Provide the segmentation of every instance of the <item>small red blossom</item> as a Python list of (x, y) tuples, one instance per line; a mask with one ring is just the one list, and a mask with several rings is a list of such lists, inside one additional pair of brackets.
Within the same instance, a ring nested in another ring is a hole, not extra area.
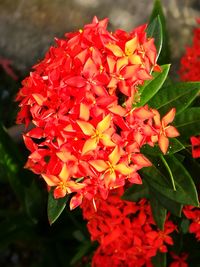
[(200, 156), (200, 136), (192, 136), (190, 139), (192, 146), (192, 157), (195, 158), (199, 158)]
[(196, 239), (199, 241), (200, 239), (200, 209), (192, 206), (186, 206), (183, 208), (183, 212), (187, 219), (188, 218), (191, 222), (189, 228), (189, 232), (195, 234)]
[(188, 257), (188, 254), (186, 253), (182, 253), (180, 256), (175, 254), (176, 253), (171, 252), (170, 254), (171, 254), (173, 261), (170, 265), (169, 267), (187, 267), (189, 266), (186, 261)]
[(168, 138), (171, 138), (179, 136), (179, 132), (177, 130), (174, 126), (169, 125), (174, 119), (176, 111), (175, 108), (172, 108), (162, 119), (161, 121), (160, 119), (160, 115), (158, 111), (157, 110), (153, 110), (154, 114), (155, 114), (154, 118), (154, 122), (157, 129), (158, 127), (159, 132), (158, 139), (158, 143), (160, 148), (164, 155), (165, 154), (166, 154), (169, 144), (169, 142)]

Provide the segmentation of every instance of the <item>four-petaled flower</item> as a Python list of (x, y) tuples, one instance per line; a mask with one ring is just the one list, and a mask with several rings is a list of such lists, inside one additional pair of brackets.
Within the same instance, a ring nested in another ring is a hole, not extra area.
[(161, 119), (163, 120), (160, 120), (160, 115), (158, 111), (154, 109), (153, 110), (154, 114), (155, 114), (154, 118), (154, 122), (156, 127), (159, 131), (158, 138), (158, 143), (160, 148), (164, 155), (167, 152), (169, 144), (169, 139), (167, 138), (173, 138), (179, 136), (179, 133), (175, 127), (171, 125), (168, 125), (172, 122), (173, 122), (175, 116), (176, 110), (177, 109), (173, 108)]

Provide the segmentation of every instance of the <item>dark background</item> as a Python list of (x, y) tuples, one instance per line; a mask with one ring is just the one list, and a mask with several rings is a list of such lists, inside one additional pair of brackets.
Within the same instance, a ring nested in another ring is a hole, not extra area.
[[(13, 60), (13, 66), (23, 74), (30, 70), (31, 66), (40, 59), (53, 41), (54, 37), (62, 37), (65, 32), (77, 30), (82, 27), (85, 23), (89, 23), (95, 15), (101, 19), (107, 17), (110, 19), (110, 29), (122, 28), (126, 30), (130, 30), (138, 25), (147, 22), (153, 5), (153, 0), (60, 0), (0, 0), (0, 57), (5, 57)], [(200, 17), (200, 0), (162, 0), (164, 10), (167, 20), (167, 25), (169, 32), (172, 51), (173, 61), (177, 62), (184, 50), (185, 45), (191, 43), (192, 39), (192, 29), (196, 23), (195, 19)]]

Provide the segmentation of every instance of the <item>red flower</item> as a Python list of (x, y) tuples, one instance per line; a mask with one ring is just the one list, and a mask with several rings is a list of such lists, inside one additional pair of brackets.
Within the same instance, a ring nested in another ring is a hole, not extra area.
[(100, 245), (95, 254), (92, 261), (92, 265), (97, 267), (105, 263), (105, 266), (145, 266), (152, 266), (150, 262), (152, 257), (156, 255), (157, 251), (166, 252), (167, 250), (167, 245), (172, 245), (173, 241), (170, 235), (176, 228), (172, 222), (168, 220), (166, 222), (164, 231), (158, 230), (152, 216), (150, 205), (147, 200), (143, 199), (136, 203), (121, 200), (120, 197), (123, 194), (124, 188), (119, 188), (110, 192), (108, 198), (104, 200), (97, 196), (92, 201), (84, 200), (81, 206), (83, 211), (84, 218), (88, 220), (87, 226), (93, 240), (97, 240)]
[(195, 158), (199, 158), (200, 156), (200, 136), (194, 137), (196, 136), (192, 136), (190, 139), (192, 146), (192, 157)]
[(199, 242), (200, 238), (200, 212), (199, 208), (196, 208), (192, 206), (187, 206), (183, 208), (183, 212), (186, 217), (187, 218), (192, 221), (191, 222), (189, 228), (189, 232), (195, 234), (195, 236)]
[(182, 253), (180, 256), (175, 254), (175, 253), (172, 252), (170, 253), (174, 261), (171, 263), (169, 267), (186, 267), (190, 266), (186, 263), (187, 257), (188, 259), (188, 254), (186, 253)]
[(176, 111), (175, 108), (172, 108), (162, 119), (161, 121), (160, 119), (160, 115), (157, 110), (153, 110), (154, 114), (155, 114), (154, 118), (155, 126), (159, 129), (158, 142), (160, 148), (164, 155), (165, 154), (166, 154), (169, 144), (169, 142), (168, 138), (171, 138), (179, 136), (179, 131), (178, 133), (177, 129), (173, 126), (167, 124), (171, 123), (174, 119)]

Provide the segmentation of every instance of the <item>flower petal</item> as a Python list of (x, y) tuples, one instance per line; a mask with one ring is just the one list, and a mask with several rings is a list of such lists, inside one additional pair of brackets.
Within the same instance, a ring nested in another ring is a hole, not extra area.
[(103, 160), (90, 160), (89, 163), (91, 165), (99, 172), (105, 171), (108, 167), (107, 163)]
[(102, 133), (107, 130), (110, 126), (111, 120), (111, 115), (109, 114), (106, 116), (105, 116), (103, 120), (99, 122), (97, 126), (97, 130), (101, 133)]
[(82, 202), (83, 198), (83, 196), (79, 194), (77, 194), (71, 198), (70, 203), (70, 210), (72, 210), (79, 206)]
[(92, 150), (95, 150), (97, 146), (96, 138), (91, 138), (87, 140), (86, 141), (82, 149), (82, 155), (83, 155)]
[(88, 121), (90, 116), (90, 113), (88, 105), (87, 105), (83, 103), (81, 103), (80, 106), (80, 113), (79, 118), (83, 120)]
[(180, 135), (177, 129), (173, 126), (168, 126), (167, 128), (166, 126), (165, 132), (166, 136), (172, 138), (176, 137)]
[(124, 164), (122, 163), (120, 163), (114, 167), (115, 170), (124, 175), (128, 175), (132, 173), (132, 169), (128, 167)]
[(89, 123), (84, 121), (77, 120), (77, 123), (85, 135), (87, 135), (91, 136), (95, 133), (95, 129), (92, 124)]
[(52, 175), (42, 174), (41, 175), (44, 179), (47, 184), (47, 185), (52, 186), (57, 186), (60, 182), (60, 178), (59, 180), (56, 176)]
[(111, 154), (110, 154), (108, 158), (109, 158), (109, 161), (113, 164), (111, 165), (116, 165), (118, 162), (121, 156), (119, 147), (117, 145), (113, 150)]
[(66, 164), (64, 162), (61, 172), (59, 174), (60, 179), (61, 177), (61, 181), (66, 182), (69, 178), (70, 174), (69, 169), (68, 169)]
[(160, 148), (164, 155), (165, 153), (166, 155), (167, 149), (168, 151), (169, 142), (168, 138), (162, 134), (159, 136), (158, 143)]
[(173, 121), (175, 116), (176, 110), (177, 109), (173, 108), (162, 118), (162, 125), (165, 126), (166, 126)]
[(110, 136), (106, 134), (103, 134), (103, 135), (100, 140), (101, 140), (101, 143), (105, 146), (112, 147), (117, 145), (112, 141)]
[(124, 54), (124, 53), (120, 47), (118, 45), (109, 43), (106, 45), (105, 46), (106, 48), (111, 51), (114, 55), (118, 57), (122, 57)]

